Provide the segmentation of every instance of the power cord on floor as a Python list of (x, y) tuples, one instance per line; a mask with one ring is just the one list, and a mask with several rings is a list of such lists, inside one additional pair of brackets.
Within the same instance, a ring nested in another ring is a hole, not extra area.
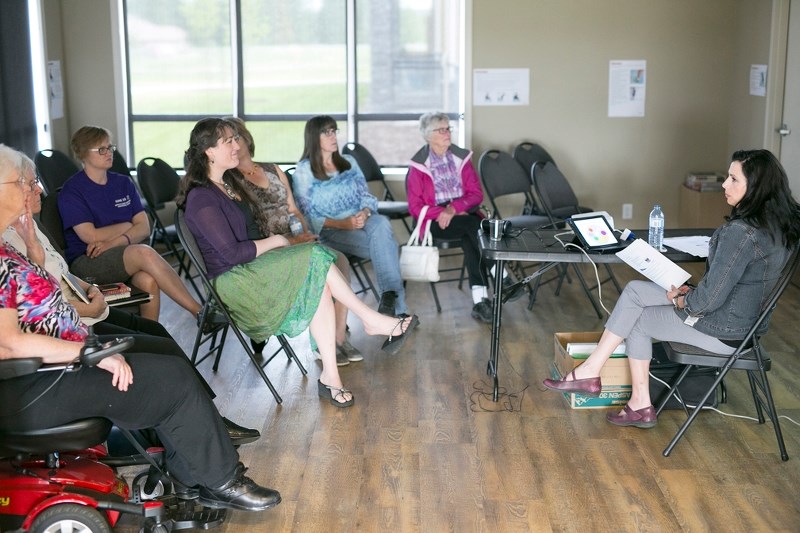
[(521, 407), (525, 392), (530, 386), (517, 371), (505, 355), (504, 351), (501, 347), (499, 354), (503, 359), (503, 364), (508, 366), (519, 378), (523, 380), (524, 386), (520, 391), (509, 392), (505, 387), (500, 387), (498, 391), (498, 402), (493, 401), (493, 383), (480, 380), (473, 382), (473, 391), (470, 395), (470, 403), (469, 407), (471, 412), (514, 412), (521, 411)]
[[(734, 418), (744, 419), (758, 422), (757, 418), (744, 415), (741, 415), (725, 412), (712, 406), (704, 405), (700, 409), (713, 411), (724, 416)], [(682, 405), (695, 410), (698, 406), (687, 403), (685, 403), (676, 395), (672, 396)], [(650, 373), (650, 378), (662, 384), (669, 390), (671, 385)], [(778, 419), (783, 418), (800, 427), (800, 423), (785, 415), (778, 415)]]

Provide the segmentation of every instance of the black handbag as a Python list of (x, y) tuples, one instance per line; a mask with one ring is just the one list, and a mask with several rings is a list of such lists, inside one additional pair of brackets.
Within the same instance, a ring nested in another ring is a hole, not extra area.
[[(662, 341), (653, 344), (653, 358), (650, 365), (650, 393), (652, 404), (656, 406), (660, 405), (672, 385), (683, 370), (685, 365), (671, 362), (666, 356)], [(718, 370), (714, 368), (706, 367), (692, 369), (678, 388), (680, 394), (683, 401), (690, 405), (696, 405), (716, 379)], [(717, 407), (720, 402), (726, 402), (726, 389), (723, 381), (719, 386), (717, 393), (710, 396), (703, 406)], [(663, 409), (682, 409), (681, 405), (673, 395)]]

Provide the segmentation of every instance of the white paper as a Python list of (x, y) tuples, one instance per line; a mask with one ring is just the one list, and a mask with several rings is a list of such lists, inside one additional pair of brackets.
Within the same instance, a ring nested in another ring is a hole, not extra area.
[(608, 117), (645, 117), (646, 77), (646, 60), (611, 60), (609, 66)]
[(473, 74), (473, 106), (517, 106), (529, 104), (529, 82), (530, 74), (528, 68), (517, 68), (513, 69), (474, 69)]
[(708, 257), (709, 243), (711, 237), (703, 236), (688, 236), (684, 237), (679, 237), (663, 238), (663, 244), (677, 250), (702, 258)]
[(64, 114), (64, 104), (63, 85), (60, 61), (55, 60), (53, 61), (48, 61), (48, 85), (50, 101), (50, 118), (53, 119), (63, 118)]
[(750, 95), (759, 96), (766, 96), (767, 65), (752, 64), (750, 68)]
[(690, 274), (641, 239), (636, 239), (634, 242), (616, 254), (622, 260), (637, 271), (666, 290), (670, 290), (672, 286), (679, 287), (690, 278)]

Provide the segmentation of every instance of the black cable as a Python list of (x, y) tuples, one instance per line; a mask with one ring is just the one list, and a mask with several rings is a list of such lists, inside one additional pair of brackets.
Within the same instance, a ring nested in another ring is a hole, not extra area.
[(61, 371), (53, 382), (47, 388), (34, 398), (27, 404), (14, 412), (3, 415), (6, 416), (14, 416), (19, 414), (30, 407), (38, 401), (56, 385), (63, 377), (67, 372), (73, 369), (73, 365), (77, 363), (80, 357), (77, 357), (66, 365)]

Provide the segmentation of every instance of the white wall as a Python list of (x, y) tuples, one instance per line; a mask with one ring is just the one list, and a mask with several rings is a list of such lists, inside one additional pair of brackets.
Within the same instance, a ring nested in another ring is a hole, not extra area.
[[(634, 203), (634, 219), (625, 225), (646, 227), (646, 217), (653, 203), (662, 203), (669, 227), (677, 224), (678, 186), (690, 170), (722, 170), (727, 168), (733, 77), (737, 36), (735, 32), (739, 2), (728, 0), (619, 0), (598, 2), (590, 0), (536, 0), (507, 3), (509, 8), (497, 9), (497, 3), (474, 1), (473, 68), (498, 67), (528, 67), (531, 72), (531, 106), (524, 108), (472, 107), (472, 144), (477, 153), (490, 147), (510, 150), (521, 140), (539, 141), (551, 153), (585, 205), (608, 211), (619, 221), (622, 203)], [(609, 60), (647, 60), (646, 116), (642, 118), (607, 118)]]

